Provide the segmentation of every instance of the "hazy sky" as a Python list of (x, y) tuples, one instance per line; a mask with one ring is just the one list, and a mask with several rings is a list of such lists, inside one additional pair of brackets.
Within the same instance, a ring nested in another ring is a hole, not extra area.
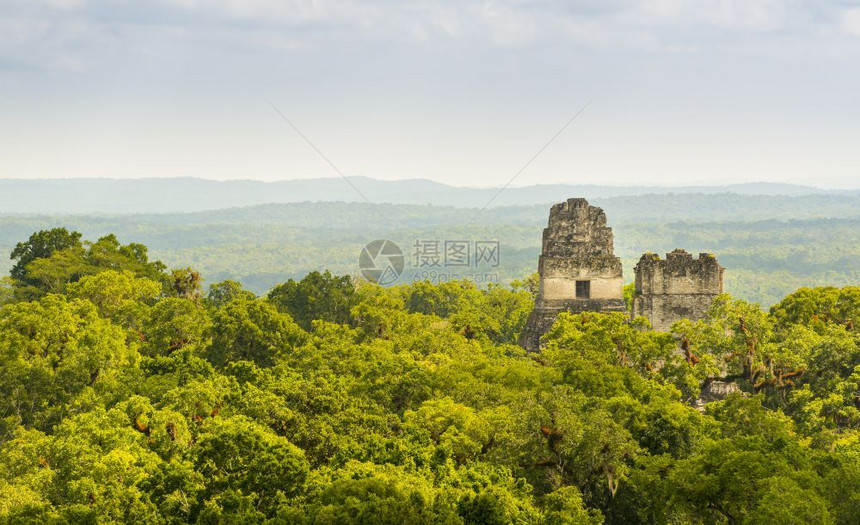
[(269, 180), (337, 175), (268, 104), (271, 100), (343, 173), (386, 179), (422, 177), (459, 185), (488, 186), (506, 183), (588, 100), (593, 102), (518, 178), (515, 185), (551, 182), (623, 184), (716, 184), (746, 181), (779, 181), (831, 187), (860, 187), (860, 2), (853, 0), (739, 0), (407, 1), (136, 0), (0, 0), (0, 177), (138, 177), (193, 176), (217, 179), (251, 178)]

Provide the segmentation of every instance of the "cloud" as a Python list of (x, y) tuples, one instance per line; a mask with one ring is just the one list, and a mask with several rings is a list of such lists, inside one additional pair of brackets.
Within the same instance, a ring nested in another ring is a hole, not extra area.
[(461, 56), (513, 51), (550, 56), (553, 48), (581, 58), (611, 52), (663, 54), (687, 54), (718, 50), (747, 55), (773, 56), (786, 47), (807, 55), (842, 56), (860, 53), (856, 45), (842, 41), (860, 33), (859, 9), (841, 10), (839, 0), (812, 3), (799, 0), (420, 0), (408, 2), (385, 0), (156, 0), (148, 3), (112, 0), (0, 0), (0, 7), (7, 15), (0, 23), (0, 62), (75, 72), (122, 67), (143, 59), (156, 63), (160, 52), (164, 62), (220, 54), (226, 58), (246, 55), (280, 57), (283, 52), (313, 54), (366, 51), (368, 58), (381, 49), (393, 52), (401, 46), (410, 53), (435, 53), (441, 50)]
[(47, 20), (27, 18), (7, 18), (5, 19), (0, 19), (0, 42), (8, 43), (23, 42), (27, 42), (46, 37), (50, 28), (50, 24)]
[(842, 24), (845, 30), (850, 34), (860, 36), (860, 8), (846, 9), (842, 13)]
[[(526, 158), (592, 94), (597, 101), (554, 147), (560, 166), (571, 167), (572, 151), (594, 139), (606, 147), (591, 163), (596, 171), (615, 157), (615, 146), (653, 141), (670, 157), (682, 150), (672, 138), (697, 134), (731, 143), (752, 123), (767, 140), (781, 133), (807, 133), (823, 152), (843, 148), (827, 132), (857, 136), (859, 75), (852, 66), (860, 57), (860, 8), (846, 9), (850, 0), (273, 0), (0, 0), (0, 85), (4, 85), (2, 132), (17, 138), (23, 129), (37, 138), (66, 121), (75, 129), (43, 143), (83, 159), (70, 144), (87, 143), (86, 154), (97, 160), (113, 144), (138, 152), (137, 138), (146, 127), (159, 146), (139, 160), (166, 172), (179, 166), (239, 176), (262, 165), (284, 166), (276, 153), (247, 164), (230, 164), (230, 152), (253, 149), (258, 138), (280, 152), (284, 125), (263, 101), (271, 97), (334, 158), (360, 157), (373, 176), (406, 176), (413, 158), (405, 152), (388, 169), (372, 173), (397, 147), (374, 149), (377, 144), (394, 144), (427, 159), (425, 176), (446, 172), (445, 154), (462, 154), (463, 165), (451, 176), (464, 177), (491, 161), (502, 171)], [(27, 153), (16, 153), (16, 162), (40, 174), (34, 138)], [(831, 156), (856, 172), (856, 152)], [(113, 168), (123, 173), (136, 158), (119, 155)], [(312, 150), (307, 163), (294, 166), (295, 173), (320, 166)], [(635, 162), (625, 161), (625, 177), (639, 176)], [(65, 173), (67, 159), (58, 157), (56, 173)], [(434, 149), (450, 137), (448, 151)]]
[(676, 16), (682, 11), (684, 4), (683, 0), (643, 0), (642, 7), (643, 12), (649, 15), (666, 18)]
[[(715, 33), (741, 31), (755, 32), (804, 31), (809, 29), (808, 21), (816, 18), (814, 10), (824, 10), (839, 5), (833, 0), (811, 4), (797, 0), (527, 0), (455, 0), (399, 2), (388, 0), (158, 0), (147, 3), (99, 0), (0, 0), (0, 7), (13, 18), (51, 20), (61, 25), (72, 19), (91, 24), (93, 31), (134, 24), (182, 26), (191, 31), (207, 27), (227, 27), (248, 33), (278, 30), (296, 33), (296, 37), (315, 43), (331, 37), (351, 40), (356, 42), (386, 40), (433, 44), (435, 40), (469, 41), (492, 47), (523, 47), (549, 41), (562, 41), (604, 47), (610, 42), (636, 46), (645, 41), (678, 45), (682, 39), (694, 40), (698, 29)], [(843, 27), (851, 33), (856, 27), (856, 14), (847, 9), (843, 17)]]
[(785, 22), (787, 9), (785, 0), (717, 0), (709, 2), (704, 2), (703, 10), (707, 19), (716, 25), (732, 28), (757, 31), (769, 31), (781, 28)]

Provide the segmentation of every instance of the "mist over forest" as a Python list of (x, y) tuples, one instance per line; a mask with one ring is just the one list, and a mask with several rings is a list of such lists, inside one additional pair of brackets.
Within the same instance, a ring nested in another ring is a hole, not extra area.
[[(285, 280), (327, 269), (340, 274), (355, 275), (360, 247), (377, 238), (393, 239), (408, 257), (416, 240), (499, 240), (502, 254), (491, 276), (502, 283), (525, 277), (536, 271), (542, 233), (551, 203), (582, 195), (605, 210), (615, 234), (616, 253), (622, 257), (626, 280), (632, 280), (632, 267), (644, 252), (666, 253), (676, 248), (715, 254), (726, 269), (725, 289), (734, 296), (769, 306), (800, 286), (849, 285), (860, 279), (860, 193), (834, 192), (792, 185), (753, 184), (705, 188), (667, 188), (572, 186), (508, 188), (478, 215), (479, 210), (498, 190), (467, 190), (424, 181), (383, 182), (364, 178), (356, 182), (373, 204), (366, 203), (342, 178), (276, 183), (237, 181), (226, 183), (188, 179), (149, 180), (143, 181), (17, 181), (14, 185), (22, 195), (41, 191), (47, 186), (56, 191), (43, 199), (16, 200), (11, 192), (0, 195), (0, 250), (7, 252), (22, 238), (39, 229), (65, 225), (93, 238), (110, 233), (148, 245), (153, 255), (172, 266), (194, 266), (212, 282), (233, 278), (258, 294)], [(287, 188), (288, 202), (315, 196), (329, 201), (269, 203), (238, 207), (232, 204), (286, 198), (277, 188)], [(408, 282), (416, 273), (404, 272), (400, 282)], [(32, 213), (8, 213), (27, 205)], [(11, 260), (0, 260), (0, 269), (11, 267)], [(169, 213), (139, 212), (146, 209), (174, 211)]]

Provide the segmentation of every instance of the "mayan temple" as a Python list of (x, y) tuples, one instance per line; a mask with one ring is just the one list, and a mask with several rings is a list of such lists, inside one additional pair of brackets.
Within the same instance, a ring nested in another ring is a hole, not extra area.
[(563, 311), (576, 312), (590, 311), (603, 312), (611, 311), (624, 312), (625, 307), (622, 295), (622, 262), (614, 253), (612, 229), (606, 225), (606, 215), (602, 209), (588, 204), (584, 198), (572, 198), (551, 207), (548, 227), (543, 230), (542, 252), (539, 259), (539, 292), (535, 305), (520, 340), (520, 345), (530, 351), (538, 351), (540, 347), (540, 337), (550, 329), (558, 314)]
[(673, 323), (682, 319), (698, 320), (704, 318), (715, 297), (723, 292), (723, 277), (724, 269), (717, 261), (713, 254), (701, 253), (697, 259), (682, 249), (677, 249), (665, 255), (665, 260), (654, 254), (646, 254), (641, 257), (635, 269), (635, 290), (632, 315), (648, 318), (654, 330), (668, 331)]

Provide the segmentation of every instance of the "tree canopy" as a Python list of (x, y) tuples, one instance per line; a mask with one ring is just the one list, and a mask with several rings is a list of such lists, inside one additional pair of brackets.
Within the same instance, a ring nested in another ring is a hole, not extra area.
[[(530, 355), (515, 344), (534, 301), (529, 283), (481, 288), (464, 281), (384, 287), (323, 272), (285, 283), (260, 298), (233, 282), (215, 283), (204, 296), (201, 276), (191, 268), (170, 271), (148, 260), (143, 245), (122, 245), (111, 235), (89, 244), (75, 231), (38, 232), (12, 254), (22, 266), (0, 287), (0, 523), (165, 523), (566, 524), (633, 523), (724, 524), (793, 523), (851, 524), (860, 513), (860, 288), (801, 288), (766, 311), (754, 304), (720, 295), (705, 320), (677, 322), (670, 333), (651, 332), (646, 321), (621, 314), (562, 314), (545, 337), (543, 352)], [(702, 392), (718, 381), (735, 383), (739, 390), (722, 400), (701, 404)]]

